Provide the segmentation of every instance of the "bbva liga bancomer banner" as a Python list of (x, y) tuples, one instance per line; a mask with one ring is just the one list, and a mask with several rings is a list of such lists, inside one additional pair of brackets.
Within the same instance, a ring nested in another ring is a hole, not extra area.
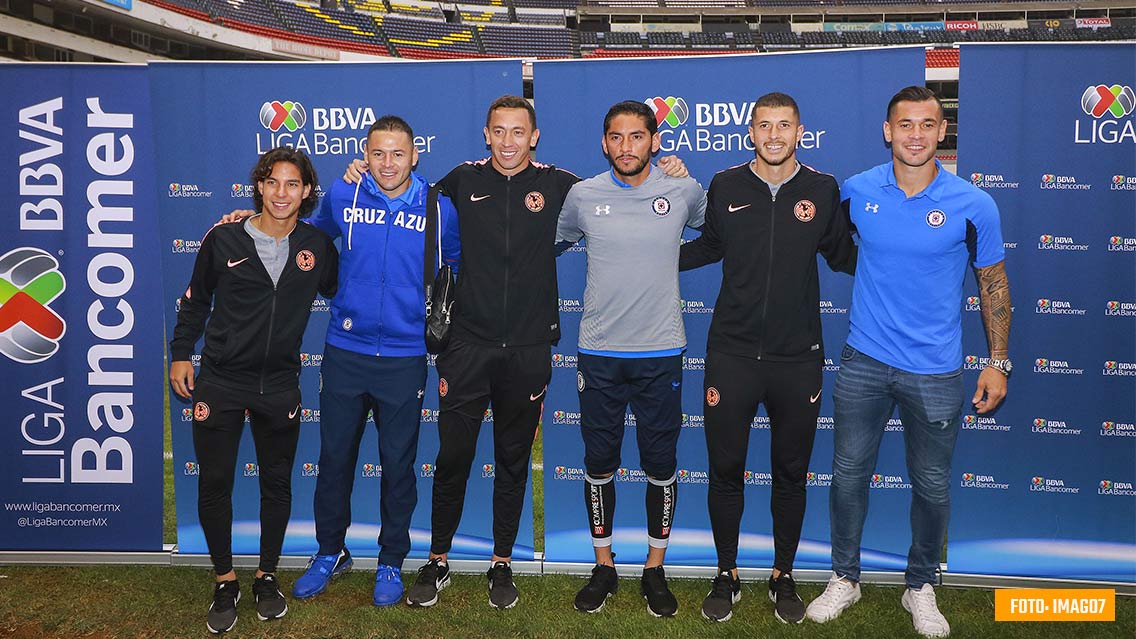
[[(534, 96), (542, 126), (540, 157), (587, 177), (609, 169), (601, 150), (602, 121), (609, 106), (624, 99), (647, 101), (656, 113), (661, 140), (661, 155), (679, 155), (705, 189), (715, 172), (754, 159), (754, 149), (746, 133), (753, 101), (765, 93), (781, 90), (797, 100), (805, 130), (798, 152), (800, 160), (840, 180), (890, 158), (881, 135), (887, 102), (898, 88), (924, 82), (924, 50), (912, 48), (799, 54), (539, 63), (534, 64)], [(563, 505), (545, 510), (546, 557), (550, 561), (591, 562), (593, 558), (583, 499), (584, 466), (575, 370), (585, 274), (585, 250), (579, 245), (558, 258), (563, 338), (553, 354), (554, 373), (547, 400), (544, 433), (546, 502)], [(682, 383), (683, 421), (678, 447), (678, 504), (668, 549), (668, 563), (714, 567), (717, 561), (706, 508), (708, 465), (703, 424), (703, 379), (707, 333), (720, 282), (720, 264), (681, 274), (680, 283), (687, 340)], [(832, 405), (830, 393), (847, 326), (852, 280), (846, 275), (832, 273), (821, 259), (821, 307), (825, 353), (825, 383), (817, 437), (808, 476), (808, 504), (796, 567), (823, 569), (829, 568), (828, 503), (832, 454)], [(871, 494), (871, 509), (863, 543), (864, 570), (903, 570), (910, 538), (907, 522), (910, 494), (899, 419), (893, 419), (884, 438)], [(769, 419), (763, 407), (752, 423), (745, 476), (746, 496), (738, 558), (740, 567), (769, 567), (773, 560), (772, 525), (768, 511), (771, 488)], [(641, 562), (647, 552), (644, 497), (646, 476), (639, 468), (634, 415), (629, 412), (617, 481), (617, 503), (613, 548), (622, 562)]]
[[(1034, 45), (964, 46), (961, 52), (959, 173), (993, 196), (1001, 209), (1014, 316), (1009, 349), (1015, 366), (1005, 407), (990, 416), (965, 415), (952, 476), (953, 513), (948, 546), (949, 572), (1034, 576), (1136, 582), (1136, 488), (1136, 153), (1136, 68), (1132, 44), (1118, 45)], [(975, 374), (986, 362), (976, 292), (965, 301), (965, 366)], [(997, 69), (1015, 69), (1013, 74), (990, 72)]]
[[(521, 66), (517, 61), (464, 62), (359, 64), (154, 64), (150, 66), (157, 150), (157, 196), (163, 212), (160, 248), (166, 294), (161, 303), (169, 330), (175, 325), (177, 297), (187, 284), (201, 238), (223, 212), (251, 208), (254, 185), (247, 178), (259, 154), (277, 145), (295, 146), (311, 156), (325, 193), (334, 180), (340, 179), (349, 160), (362, 157), (367, 127), (388, 113), (403, 116), (413, 127), (420, 160), (418, 171), (433, 182), (462, 161), (486, 157), (483, 131), (486, 108), (495, 97), (522, 91)], [(329, 312), (328, 302), (319, 297), (313, 305), (313, 313), (301, 347), (301, 434), (293, 475), (293, 511), (283, 552), (304, 555), (316, 552), (312, 501), (319, 471), (320, 371)], [(197, 466), (191, 438), (192, 416), (189, 403), (170, 393), (179, 552), (204, 554), (207, 550), (197, 517)], [(490, 499), (494, 474), (491, 410), (479, 440), (464, 513), (452, 553), (454, 557), (486, 558), (492, 549)], [(370, 415), (357, 462), (347, 545), (358, 556), (376, 556), (379, 525), (379, 490), (382, 474), (373, 419)], [(431, 357), (417, 458), (418, 504), (412, 522), (412, 556), (424, 557), (429, 545), (431, 487), (438, 444), (437, 376)], [(246, 428), (239, 453), (234, 496), (234, 552), (256, 554), (259, 546), (258, 468), (250, 434)], [(514, 557), (533, 558), (531, 500), (527, 499)]]
[(161, 295), (157, 268), (157, 210), (153, 196), (153, 155), (145, 66), (0, 64), (0, 126), (5, 140), (0, 146), (0, 197), (7, 210), (0, 224), (0, 395), (7, 414), (0, 466), (0, 550), (153, 550), (162, 548), (162, 406), (161, 317), (153, 301)]

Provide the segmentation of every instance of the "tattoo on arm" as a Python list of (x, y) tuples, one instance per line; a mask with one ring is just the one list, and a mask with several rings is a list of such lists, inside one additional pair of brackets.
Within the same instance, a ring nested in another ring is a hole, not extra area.
[(1008, 280), (1004, 261), (990, 266), (975, 269), (979, 289), (982, 318), (986, 331), (991, 357), (1004, 358), (1008, 355), (1008, 344), (1011, 321), (1011, 304)]

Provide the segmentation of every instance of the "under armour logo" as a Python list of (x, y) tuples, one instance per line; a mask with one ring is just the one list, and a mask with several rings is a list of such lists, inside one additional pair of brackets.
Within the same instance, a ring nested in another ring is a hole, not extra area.
[(595, 215), (610, 215), (610, 205), (597, 205), (595, 208)]
[(870, 203), (865, 203), (865, 211), (874, 213), (878, 213), (879, 205), (877, 202), (876, 204)]

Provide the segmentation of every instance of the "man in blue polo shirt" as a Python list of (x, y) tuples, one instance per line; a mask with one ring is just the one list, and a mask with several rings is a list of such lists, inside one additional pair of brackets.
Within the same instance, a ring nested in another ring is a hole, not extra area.
[(841, 190), (860, 244), (848, 335), (834, 389), (834, 455), (830, 507), (833, 574), (824, 593), (809, 605), (806, 616), (819, 623), (829, 621), (860, 599), (860, 541), (868, 507), (869, 479), (874, 470), (884, 426), (897, 404), (903, 424), (908, 468), (912, 483), (911, 538), (902, 604), (912, 615), (915, 630), (926, 637), (946, 637), (950, 626), (938, 609), (933, 588), (948, 525), (950, 463), (959, 429), (963, 398), (960, 300), (966, 267), (972, 265), (978, 280), (983, 320), (991, 355), (971, 400), (978, 414), (994, 410), (1004, 397), (1011, 368), (1007, 350), (1011, 311), (998, 209), (990, 196), (944, 169), (933, 157), (947, 130), (941, 103), (931, 90), (916, 86), (903, 89), (890, 100), (883, 130), (892, 150), (892, 161), (847, 179)]

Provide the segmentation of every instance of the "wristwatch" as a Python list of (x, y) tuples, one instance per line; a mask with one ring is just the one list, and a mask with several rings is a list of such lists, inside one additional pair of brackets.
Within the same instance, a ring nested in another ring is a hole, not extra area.
[(987, 367), (996, 369), (1008, 378), (1012, 374), (1013, 367), (1011, 360), (1007, 358), (1005, 359), (994, 359), (992, 358), (988, 360)]

